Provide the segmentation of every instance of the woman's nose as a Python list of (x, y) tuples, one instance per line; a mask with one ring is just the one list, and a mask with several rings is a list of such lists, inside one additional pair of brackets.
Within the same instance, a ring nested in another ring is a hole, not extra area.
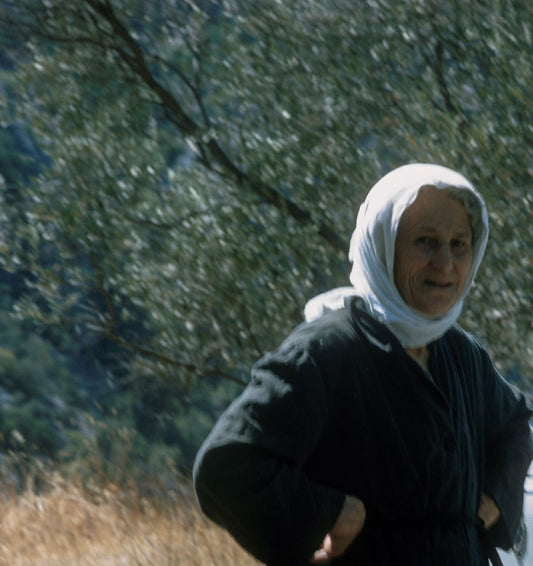
[(436, 268), (443, 271), (447, 271), (451, 269), (453, 265), (453, 255), (449, 245), (444, 243), (437, 246), (434, 251), (431, 261), (432, 265)]

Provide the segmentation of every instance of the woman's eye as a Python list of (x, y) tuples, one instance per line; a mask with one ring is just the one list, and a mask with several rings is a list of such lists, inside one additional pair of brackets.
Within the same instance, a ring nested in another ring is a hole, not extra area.
[(434, 238), (426, 236), (422, 236), (418, 238), (417, 237), (416, 243), (420, 244), (424, 246), (433, 246), (437, 245), (437, 240)]

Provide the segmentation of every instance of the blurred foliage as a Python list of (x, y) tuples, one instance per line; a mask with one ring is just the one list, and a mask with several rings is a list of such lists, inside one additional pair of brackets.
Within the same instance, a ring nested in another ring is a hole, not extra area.
[(64, 356), (52, 348), (50, 344), (9, 317), (5, 313), (0, 316), (0, 413), (0, 447), (3, 452), (26, 452), (39, 454), (48, 458), (57, 456), (58, 452), (67, 441), (69, 430), (76, 428), (76, 409), (84, 404), (84, 399), (77, 389), (75, 381)]
[(11, 270), (28, 270), (28, 290), (16, 304), (15, 312), (86, 341), (88, 336), (108, 340), (132, 355), (121, 355), (125, 367), (119, 388), (134, 391), (132, 406), (124, 409), (134, 426), (167, 442), (196, 443), (196, 438), (185, 440), (191, 422), (203, 420), (197, 392), (209, 390), (210, 407), (221, 408), (229, 397), (215, 382), (246, 382), (251, 363), (301, 321), (303, 305), (314, 294), (348, 281), (347, 249), (358, 206), (375, 181), (393, 167), (412, 161), (433, 161), (457, 169), (471, 179), (487, 199), (491, 220), (491, 239), (486, 258), (462, 319), (465, 327), (483, 337), (501, 368), (522, 376), (521, 387), (530, 387), (533, 378), (532, 195), (532, 38), (533, 6), (527, 0), (455, 2), (374, 0), (318, 2), (160, 0), (148, 3), (137, 0), (23, 0), (2, 3), (3, 38), (14, 69), (7, 79), (14, 95), (0, 103), (3, 124), (25, 123), (50, 161), (30, 182), (17, 185), (16, 198), (4, 198), (0, 254)]

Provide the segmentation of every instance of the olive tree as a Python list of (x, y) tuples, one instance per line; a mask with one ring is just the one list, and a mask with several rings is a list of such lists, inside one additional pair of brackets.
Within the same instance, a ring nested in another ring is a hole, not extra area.
[(348, 282), (347, 248), (360, 202), (375, 180), (393, 167), (413, 161), (437, 162), (459, 170), (471, 179), (487, 199), (491, 220), (491, 241), (483, 267), (463, 317), (463, 325), (485, 339), (503, 370), (518, 369), (525, 377), (533, 375), (531, 216), (532, 120), (531, 5), (525, 0), (463, 3), (409, 0), (319, 1), (162, 0), (146, 3), (135, 0), (20, 0), (3, 11), (3, 23), (25, 43), (18, 53), (12, 103), (4, 108), (4, 120), (19, 119), (30, 125), (52, 164), (18, 192), (16, 223), (4, 236), (3, 253), (13, 267), (31, 268), (34, 292), (17, 306), (22, 314), (83, 332), (102, 334), (134, 353), (132, 373), (171, 375), (181, 384), (210, 375), (244, 382), (251, 363), (302, 319), (303, 304), (315, 293)]

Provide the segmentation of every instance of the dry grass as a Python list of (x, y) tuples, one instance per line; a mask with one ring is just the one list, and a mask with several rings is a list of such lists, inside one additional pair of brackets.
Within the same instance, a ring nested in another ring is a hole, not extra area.
[(44, 494), (36, 495), (30, 487), (21, 495), (6, 496), (0, 502), (0, 566), (212, 566), (250, 566), (259, 564), (243, 551), (226, 533), (209, 522), (201, 515), (194, 499), (186, 487), (178, 494), (170, 494), (165, 503), (149, 500), (140, 496), (133, 485), (131, 490), (120, 490), (112, 485), (96, 490), (54, 478)]

